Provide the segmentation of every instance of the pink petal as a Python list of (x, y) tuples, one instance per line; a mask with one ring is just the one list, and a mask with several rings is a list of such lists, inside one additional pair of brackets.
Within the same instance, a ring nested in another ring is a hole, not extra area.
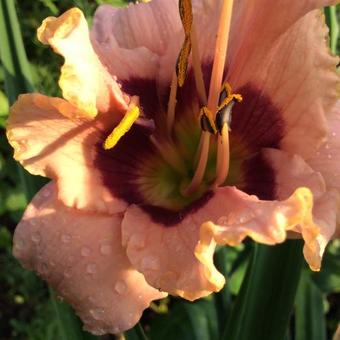
[(325, 180), (326, 184), (328, 188), (332, 188), (340, 190), (340, 161), (339, 157), (340, 151), (340, 102), (339, 100), (332, 110), (331, 109), (327, 116), (328, 125), (329, 129), (326, 141), (318, 150), (307, 159), (307, 163), (316, 171), (319, 171), (323, 176)]
[(131, 266), (121, 245), (121, 217), (96, 214), (89, 214), (65, 207), (57, 199), (54, 184), (47, 184), (35, 197), (27, 209), (15, 232), (14, 241), (14, 255), (18, 258), (25, 268), (35, 270), (43, 279), (47, 280), (52, 287), (73, 306), (83, 321), (86, 329), (95, 334), (118, 333), (130, 328), (139, 320), (144, 309), (148, 307), (152, 300), (161, 298), (165, 296), (146, 283), (144, 277)]
[[(121, 212), (126, 209), (127, 204), (113, 196), (107, 187), (102, 183), (102, 174), (95, 165), (98, 150), (105, 137), (105, 129), (111, 131), (117, 117), (103, 114), (96, 120), (76, 119), (71, 120), (64, 117), (59, 113), (60, 106), (71, 115), (75, 108), (64, 100), (57, 98), (51, 98), (38, 94), (28, 94), (20, 96), (17, 102), (12, 106), (7, 128), (7, 137), (15, 150), (14, 157), (29, 171), (33, 174), (40, 175), (55, 179), (58, 190), (58, 197), (68, 206), (91, 210), (114, 213)], [(103, 158), (106, 155), (103, 150)]]
[[(185, 298), (191, 300), (204, 296), (223, 287), (225, 278), (213, 266), (213, 256), (216, 244), (224, 244), (235, 245), (241, 243), (247, 235), (258, 242), (272, 245), (283, 242), (286, 238), (287, 232), (292, 230), (302, 233), (308, 244), (305, 249), (311, 249), (307, 256), (308, 261), (311, 257), (311, 251), (316, 247), (321, 227), (313, 222), (312, 216), (313, 198), (311, 191), (306, 188), (299, 188), (287, 199), (283, 201), (261, 201), (255, 196), (251, 196), (233, 187), (224, 187), (216, 190), (212, 198), (203, 206), (184, 216), (182, 221), (172, 226), (166, 226), (156, 222), (141, 208), (135, 205), (130, 206), (126, 211), (122, 224), (123, 243), (127, 249), (127, 254), (131, 262), (137, 270), (143, 273), (148, 283), (154, 287)], [(321, 185), (320, 178), (315, 178), (317, 187)], [(314, 261), (311, 265), (316, 269)]]
[(277, 189), (277, 195), (279, 199), (285, 199), (290, 196), (295, 189), (302, 186), (308, 187), (312, 190), (314, 198), (313, 214), (315, 223), (319, 226), (319, 230), (317, 234), (312, 230), (297, 225), (293, 230), (301, 233), (305, 241), (304, 252), (305, 257), (312, 270), (320, 270), (322, 257), (326, 246), (329, 241), (336, 236), (337, 215), (340, 199), (338, 191), (326, 186), (324, 177), (313, 169), (300, 157), (296, 155), (293, 156), (280, 150), (266, 149), (265, 156), (270, 162), (276, 173)]
[[(259, 0), (257, 5), (250, 4), (249, 1), (240, 2), (240, 9), (244, 14), (238, 23), (234, 22), (233, 40), (230, 51), (228, 80), (237, 90), (250, 85), (258, 90), (258, 96), (263, 95), (267, 96), (275, 107), (280, 111), (284, 120), (284, 128), (285, 134), (281, 143), (283, 149), (304, 156), (309, 155), (319, 146), (326, 134), (326, 127), (325, 114), (333, 105), (337, 97), (336, 87), (339, 82), (339, 77), (335, 71), (338, 58), (330, 56), (326, 43), (327, 29), (320, 11), (313, 11), (303, 16), (308, 10), (326, 3), (325, 1), (296, 1), (289, 4), (285, 1), (276, 1), (269, 5), (266, 0)], [(255, 98), (248, 98), (245, 92), (243, 106), (247, 105), (247, 101), (251, 103), (254, 112), (262, 110)], [(262, 117), (254, 117), (259, 125), (264, 124)], [(253, 124), (249, 124), (247, 132), (251, 134)]]
[(51, 45), (55, 52), (62, 55), (65, 59), (65, 63), (62, 68), (59, 84), (63, 92), (63, 97), (90, 117), (94, 117), (98, 110), (104, 112), (109, 111), (113, 106), (121, 110), (127, 110), (127, 105), (120, 89), (118, 85), (107, 72), (100, 62), (91, 45), (87, 23), (82, 12), (74, 7), (57, 18), (51, 16), (44, 20), (38, 31), (38, 38), (42, 43)]
[[(130, 206), (125, 214), (122, 224), (122, 233), (123, 243), (126, 247), (128, 257), (135, 268), (143, 274), (149, 284), (155, 287), (174, 295), (178, 295), (187, 299), (192, 300), (205, 296), (214, 291), (220, 290), (224, 284), (224, 280), (223, 276), (217, 277), (215, 281), (209, 282), (205, 277), (204, 272), (204, 268), (197, 260), (194, 255), (194, 250), (198, 240), (198, 234), (199, 224), (188, 215), (183, 221), (175, 226), (167, 227), (156, 223), (152, 221), (149, 215), (136, 205)], [(206, 209), (202, 209), (202, 213)]]
[(154, 78), (158, 70), (159, 66), (158, 61), (159, 57), (165, 53), (169, 41), (181, 27), (178, 9), (178, 5), (176, 0), (154, 0), (148, 3), (142, 3), (119, 9), (108, 5), (103, 5), (98, 8), (94, 17), (94, 23), (91, 35), (96, 51), (112, 75), (117, 75), (119, 79), (140, 78)]

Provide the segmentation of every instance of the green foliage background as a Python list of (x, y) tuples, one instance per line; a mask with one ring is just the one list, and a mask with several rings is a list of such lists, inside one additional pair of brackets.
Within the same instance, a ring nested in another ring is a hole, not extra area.
[[(26, 201), (17, 165), (12, 158), (12, 151), (7, 142), (4, 129), (9, 107), (4, 88), (4, 70), (0, 63), (0, 340), (11, 339), (49, 340), (70, 339), (88, 339), (92, 337), (85, 333), (70, 333), (65, 335), (61, 326), (70, 323), (79, 323), (75, 318), (67, 319), (68, 310), (57, 301), (46, 285), (33, 273), (23, 270), (16, 260), (11, 256), (12, 236), (16, 224), (19, 220), (26, 205)], [(214, 340), (221, 337), (235, 298), (240, 289), (249, 261), (249, 255), (253, 246), (252, 242), (246, 242), (245, 245), (235, 248), (222, 247), (216, 254), (216, 262), (222, 272), (228, 276), (228, 284), (221, 292), (196, 302), (192, 303), (173, 298), (164, 300), (157, 304), (153, 304), (150, 310), (145, 313), (141, 323), (148, 337), (156, 340), (191, 339)], [(309, 340), (313, 339), (317, 340), (330, 339), (340, 319), (340, 241), (334, 241), (328, 248), (321, 273), (312, 273), (304, 267), (297, 295), (295, 312), (292, 316), (289, 329), (287, 333), (287, 339)], [(124, 5), (129, 1), (119, 0), (39, 0), (35, 1), (16, 1), (17, 11), (32, 75), (35, 89), (47, 95), (60, 96), (60, 91), (57, 85), (62, 58), (55, 54), (48, 48), (39, 43), (36, 38), (36, 29), (45, 17), (58, 15), (71, 7), (77, 6), (83, 10), (90, 23), (94, 11), (99, 4), (108, 3), (120, 6)], [(129, 339), (139, 339), (145, 336), (138, 327), (124, 336)], [(336, 50), (337, 40), (333, 37), (333, 51)], [(334, 25), (329, 14), (327, 18), (330, 25)], [(63, 307), (56, 310), (56, 304)]]

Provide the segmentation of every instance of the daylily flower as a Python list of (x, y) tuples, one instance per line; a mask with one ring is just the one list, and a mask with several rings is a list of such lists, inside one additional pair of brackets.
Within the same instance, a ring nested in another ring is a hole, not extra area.
[(336, 104), (339, 78), (335, 71), (338, 59), (330, 54), (326, 45), (327, 31), (320, 8), (336, 1), (318, 0), (291, 1), (247, 0), (224, 1), (200, 0), (191, 1), (180, 1), (180, 15), (177, 0), (154, 0), (120, 9), (105, 5), (98, 7), (90, 34), (82, 12), (75, 7), (57, 18), (48, 17), (38, 30), (38, 39), (65, 58), (59, 83), (65, 99), (48, 97), (38, 93), (21, 95), (12, 108), (8, 123), (8, 138), (15, 151), (15, 157), (29, 172), (53, 179), (32, 200), (16, 230), (14, 238), (14, 254), (26, 268), (35, 270), (73, 306), (83, 321), (86, 329), (96, 334), (115, 333), (132, 327), (152, 300), (159, 299), (168, 293), (192, 300), (220, 290), (226, 281), (213, 265), (215, 245), (237, 245), (249, 236), (255, 241), (270, 245), (281, 243), (290, 235), (301, 235), (305, 242), (304, 255), (312, 270), (319, 270), (323, 253), (328, 241), (335, 236), (340, 184), (340, 166), (336, 156), (340, 147), (340, 105)]

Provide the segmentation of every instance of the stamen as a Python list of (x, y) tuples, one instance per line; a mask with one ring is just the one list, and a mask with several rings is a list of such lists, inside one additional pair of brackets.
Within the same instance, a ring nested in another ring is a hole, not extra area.
[(201, 183), (204, 176), (205, 171), (208, 158), (209, 149), (210, 143), (210, 133), (208, 132), (202, 131), (200, 143), (201, 148), (198, 163), (195, 172), (194, 176), (190, 184), (187, 188), (182, 191), (182, 195), (184, 196), (188, 196), (190, 195), (197, 190)]
[(180, 16), (185, 34), (185, 38), (180, 52), (177, 60), (176, 67), (177, 78), (179, 87), (183, 86), (185, 81), (188, 64), (188, 61), (191, 50), (191, 29), (193, 21), (193, 17), (192, 10), (191, 0), (179, 0), (179, 8)]
[(177, 77), (175, 72), (174, 71), (172, 78), (169, 99), (168, 103), (167, 118), (167, 131), (169, 138), (171, 135), (172, 129), (175, 117), (175, 113), (177, 101), (176, 97), (177, 95)]
[(233, 4), (233, 0), (224, 0), (222, 6), (217, 37), (215, 49), (213, 68), (212, 73), (209, 91), (209, 95), (208, 106), (211, 111), (215, 112), (216, 106), (217, 108), (224, 70), (228, 44), (231, 19)]
[[(219, 94), (221, 86), (225, 64), (225, 62), (227, 51), (233, 4), (233, 0), (224, 0), (222, 6), (216, 42), (213, 67), (209, 91), (209, 95), (207, 107), (211, 112), (215, 112), (218, 105)], [(210, 139), (210, 135), (208, 132), (202, 131), (201, 139), (203, 140), (197, 168), (191, 183), (185, 191), (190, 192), (197, 190), (203, 179), (207, 163), (209, 150)], [(228, 145), (223, 148), (230, 148)]]
[(140, 110), (138, 106), (137, 107), (138, 97), (132, 97), (130, 105), (130, 110), (127, 111), (123, 118), (120, 122), (113, 130), (109, 136), (108, 136), (103, 144), (103, 148), (106, 150), (112, 149), (126, 133), (127, 133), (138, 118), (140, 114)]
[(215, 121), (216, 121), (216, 127), (219, 132), (217, 148), (216, 179), (214, 184), (216, 187), (224, 183), (229, 171), (230, 156), (229, 143), (229, 133), (231, 121), (232, 108), (236, 102), (241, 102), (243, 99), (240, 94), (232, 94), (231, 88), (229, 84), (224, 84), (220, 96), (220, 100), (222, 100), (218, 108)]
[(204, 131), (210, 132), (211, 134), (215, 134), (217, 133), (217, 129), (214, 120), (214, 114), (205, 106), (201, 108), (200, 113), (200, 121), (201, 129)]

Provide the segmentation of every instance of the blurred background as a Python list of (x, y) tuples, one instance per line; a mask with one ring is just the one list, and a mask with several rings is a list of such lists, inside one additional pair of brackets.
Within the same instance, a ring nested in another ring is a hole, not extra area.
[[(9, 104), (4, 85), (4, 70), (0, 62), (0, 340), (11, 339), (53, 340), (66, 339), (91, 339), (88, 334), (80, 332), (75, 325), (80, 324), (68, 306), (58, 299), (34, 273), (23, 270), (11, 254), (12, 236), (14, 229), (21, 216), (26, 205), (25, 189), (22, 184), (21, 178), (25, 175), (12, 158), (12, 151), (6, 140), (5, 131), (5, 122), (8, 114)], [(228, 276), (228, 284), (222, 292), (193, 303), (186, 302), (175, 298), (167, 299), (152, 305), (150, 310), (144, 314), (141, 324), (150, 339), (192, 339), (213, 340), (218, 338), (219, 327), (224, 324), (232, 302), (239, 291), (249, 259), (252, 244), (248, 242), (237, 248), (220, 248), (215, 257), (220, 270)], [(320, 340), (332, 338), (340, 318), (340, 241), (333, 241), (327, 250), (321, 273), (311, 273), (308, 269), (304, 269), (297, 296), (295, 313), (291, 317), (290, 328), (287, 334), (287, 339), (311, 339)], [(16, 8), (33, 82), (33, 87), (38, 91), (50, 96), (61, 96), (57, 83), (63, 59), (38, 42), (35, 31), (44, 18), (51, 15), (57, 16), (71, 7), (77, 6), (82, 9), (91, 25), (91, 18), (98, 4), (107, 3), (123, 6), (129, 1), (121, 0), (92, 0), (37, 0), (33, 1), (16, 1)], [(308, 327), (321, 328), (306, 332), (305, 326), (313, 320), (317, 320), (316, 324)], [(328, 21), (335, 12), (334, 7), (326, 10)], [(333, 36), (330, 42), (335, 52), (337, 43)], [(34, 184), (38, 186), (43, 183), (44, 179), (34, 179)], [(65, 336), (63, 328), (70, 327)], [(125, 336), (132, 339), (134, 335), (131, 333)]]

